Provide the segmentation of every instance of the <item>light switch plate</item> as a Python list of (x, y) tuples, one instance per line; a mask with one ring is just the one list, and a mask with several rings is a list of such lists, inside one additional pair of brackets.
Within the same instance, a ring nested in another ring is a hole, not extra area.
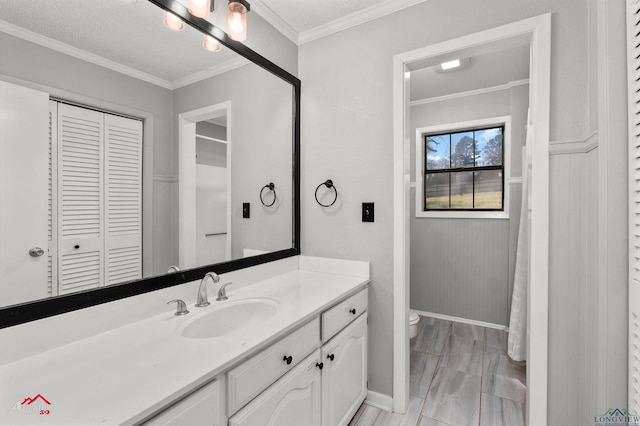
[(372, 202), (363, 202), (362, 205), (362, 221), (365, 222), (374, 222), (374, 203)]

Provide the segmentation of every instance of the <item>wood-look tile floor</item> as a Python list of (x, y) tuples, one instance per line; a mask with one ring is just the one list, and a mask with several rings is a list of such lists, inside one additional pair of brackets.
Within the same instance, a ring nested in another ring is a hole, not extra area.
[(411, 341), (410, 368), (410, 403), (406, 414), (390, 413), (366, 404), (361, 405), (349, 426), (492, 426), (525, 426), (526, 366), (525, 362), (514, 362), (507, 356), (507, 333), (500, 330), (421, 316), (416, 337)]

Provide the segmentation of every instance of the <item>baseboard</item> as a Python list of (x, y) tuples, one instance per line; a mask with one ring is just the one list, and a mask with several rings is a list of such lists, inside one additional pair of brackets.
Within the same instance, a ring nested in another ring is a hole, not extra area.
[(365, 403), (372, 406), (389, 412), (393, 412), (393, 398), (389, 396), (368, 390), (366, 400), (365, 398)]
[(426, 316), (440, 319), (475, 325), (507, 331), (508, 331), (508, 327), (503, 325), (485, 322), (474, 320), (458, 317), (428, 312), (411, 309), (413, 311), (417, 313), (422, 316)]

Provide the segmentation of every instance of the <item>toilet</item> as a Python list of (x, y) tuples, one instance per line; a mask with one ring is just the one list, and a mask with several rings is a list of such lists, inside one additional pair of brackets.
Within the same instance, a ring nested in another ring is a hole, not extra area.
[(409, 331), (410, 339), (413, 339), (417, 334), (418, 328), (418, 324), (420, 320), (419, 315), (414, 311), (410, 311), (409, 320)]

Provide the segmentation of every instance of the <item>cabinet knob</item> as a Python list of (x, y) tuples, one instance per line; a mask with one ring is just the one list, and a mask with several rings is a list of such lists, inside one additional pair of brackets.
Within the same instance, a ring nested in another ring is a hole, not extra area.
[(75, 249), (79, 249), (80, 247), (81, 246), (77, 244), (75, 245), (74, 246)]
[(335, 357), (334, 354), (330, 354), (326, 356), (328, 357), (327, 358), (332, 361), (333, 361)]
[(356, 309), (354, 308), (352, 309), (350, 309), (349, 312), (354, 315), (356, 314)]
[(321, 370), (323, 369), (324, 365), (321, 361), (320, 363), (316, 363), (316, 367), (317, 367)]
[(293, 359), (292, 356), (286, 356), (286, 354), (283, 358), (283, 362), (284, 360), (288, 366), (289, 365), (291, 364)]

